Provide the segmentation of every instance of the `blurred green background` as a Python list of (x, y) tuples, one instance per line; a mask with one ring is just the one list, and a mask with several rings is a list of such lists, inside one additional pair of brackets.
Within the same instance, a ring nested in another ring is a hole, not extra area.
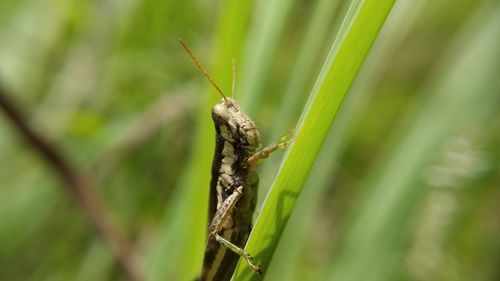
[[(0, 1), (0, 88), (24, 113), (27, 123), (91, 183), (87, 190), (105, 206), (97, 212), (123, 231), (135, 250), (132, 262), (144, 280), (192, 280), (201, 266), (211, 159), (215, 140), (209, 110), (219, 99), (176, 41), (183, 37), (227, 94), (231, 88), (231, 58), (237, 59), (236, 97), (244, 110), (255, 120), (267, 145), (295, 126), (309, 95), (351, 2), (334, 0), (206, 1), (133, 0), (125, 1), (30, 1)], [(421, 1), (399, 0), (395, 4), (354, 83), (312, 169), (263, 280), (500, 280), (500, 49), (500, 4), (495, 1)], [(4, 114), (0, 114), (0, 280), (126, 280), (130, 277), (95, 224), (52, 167), (21, 136)], [(259, 206), (263, 202), (280, 164), (282, 151), (260, 167)]]

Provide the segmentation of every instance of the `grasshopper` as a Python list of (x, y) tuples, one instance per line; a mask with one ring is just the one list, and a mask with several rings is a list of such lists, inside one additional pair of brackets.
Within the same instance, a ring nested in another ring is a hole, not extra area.
[(260, 135), (254, 123), (239, 106), (234, 98), (235, 78), (235, 64), (233, 59), (233, 69), (232, 98), (228, 98), (217, 85), (186, 44), (180, 39), (178, 40), (201, 72), (208, 80), (222, 97), (221, 101), (215, 105), (212, 111), (212, 118), (215, 126), (216, 136), (216, 144), (212, 167), (212, 178), (210, 184), (208, 237), (205, 251), (203, 268), (198, 280), (203, 281), (219, 281), (230, 280), (239, 258), (244, 258), (252, 270), (258, 274), (262, 273), (260, 266), (255, 263), (253, 257), (242, 248), (246, 243), (252, 228), (252, 219), (256, 204), (258, 183), (258, 176), (255, 169), (256, 165), (268, 157), (274, 151), (285, 148), (293, 140), (289, 138), (282, 138), (280, 142), (261, 149)]

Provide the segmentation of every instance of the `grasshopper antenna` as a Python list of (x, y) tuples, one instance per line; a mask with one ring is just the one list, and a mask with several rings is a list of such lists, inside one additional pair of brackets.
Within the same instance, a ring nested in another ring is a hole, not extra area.
[(179, 42), (186, 51), (197, 67), (200, 71), (223, 97), (225, 102), (228, 103), (228, 99), (227, 98), (222, 91), (217, 85), (213, 79), (208, 73), (207, 71), (201, 64), (196, 57), (192, 51), (182, 39), (179, 39)]
[(234, 58), (232, 58), (232, 99), (235, 99), (235, 94), (236, 78), (236, 62)]

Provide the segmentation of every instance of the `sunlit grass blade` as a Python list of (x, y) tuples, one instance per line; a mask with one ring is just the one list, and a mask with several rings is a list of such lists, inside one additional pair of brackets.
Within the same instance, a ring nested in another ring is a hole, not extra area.
[[(327, 133), (351, 84), (392, 7), (394, 1), (369, 1), (355, 1), (348, 12), (350, 20), (344, 22), (338, 36), (333, 45), (312, 93), (297, 129), (296, 138), (288, 153), (273, 185), (247, 244), (246, 250), (255, 255), (256, 260), (263, 266), (264, 270), (268, 266), (281, 235), (299, 194), (320, 149)], [(256, 280), (260, 278), (250, 270), (244, 262), (240, 261), (235, 273), (234, 280)]]
[[(384, 27), (358, 75), (357, 79), (343, 105), (333, 127), (328, 134), (323, 146), (306, 182), (295, 209), (289, 221), (276, 252), (273, 257), (266, 280), (321, 280), (322, 276), (326, 270), (323, 266), (328, 263), (319, 262), (312, 264), (307, 262), (310, 252), (306, 247), (311, 246), (311, 232), (316, 231), (317, 216), (323, 207), (321, 203), (327, 196), (328, 187), (331, 187), (341, 158), (352, 137), (353, 132), (370, 102), (374, 93), (373, 86), (379, 81), (380, 77), (391, 64), (391, 57), (395, 49), (400, 46), (408, 31), (414, 24), (417, 17), (420, 13), (423, 1), (417, 5), (411, 0), (399, 0), (395, 5)], [(335, 245), (331, 242), (318, 256), (327, 253)]]
[(476, 16), (454, 45), (447, 58), (430, 77), (428, 84), (422, 89), (421, 100), (409, 114), (400, 131), (395, 134), (392, 141), (388, 141), (386, 150), (387, 160), (375, 170), (351, 212), (349, 229), (344, 233), (344, 241), (337, 251), (333, 253), (332, 270), (328, 280), (364, 280), (369, 272), (369, 280), (391, 280), (395, 273), (402, 263), (401, 253), (406, 246), (404, 236), (413, 214), (419, 203), (428, 190), (420, 182), (425, 168), (440, 150), (444, 140), (460, 127), (471, 117), (475, 115), (482, 104), (494, 102), (498, 91), (497, 77), (500, 61), (490, 59), (499, 56), (499, 50), (489, 47), (499, 44), (498, 29), (500, 22), (500, 5), (493, 9), (491, 4), (487, 4)]
[[(331, 20), (336, 12), (340, 2), (336, 0), (318, 0), (310, 18), (310, 21), (305, 34), (301, 41), (301, 45), (294, 65), (282, 96), (282, 104), (273, 125), (270, 138), (266, 138), (265, 143), (275, 142), (283, 133), (293, 128), (299, 118), (301, 107), (306, 99), (309, 90), (319, 69), (318, 63), (318, 58), (322, 58), (323, 50), (331, 42), (326, 42), (325, 38), (330, 38), (334, 39), (336, 29), (331, 25), (340, 26), (341, 20)], [(261, 165), (259, 194), (264, 195), (268, 192), (279, 165), (280, 157), (272, 157)], [(259, 196), (257, 206), (261, 205), (264, 199), (264, 196)]]

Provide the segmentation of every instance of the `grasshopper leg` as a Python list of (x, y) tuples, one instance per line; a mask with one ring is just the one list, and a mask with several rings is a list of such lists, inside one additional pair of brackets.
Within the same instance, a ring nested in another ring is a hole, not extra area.
[(253, 263), (253, 257), (247, 252), (243, 249), (235, 245), (229, 241), (218, 234), (220, 230), (226, 226), (226, 222), (230, 219), (229, 215), (237, 202), (240, 199), (243, 186), (239, 186), (229, 197), (228, 196), (217, 210), (215, 215), (209, 227), (210, 236), (214, 237), (219, 243), (227, 248), (245, 259), (249, 265), (251, 269), (261, 275), (261, 270), (259, 266)]
[(209, 229), (209, 234), (213, 236), (219, 232), (223, 228), (226, 226), (226, 221), (230, 219), (229, 215), (237, 202), (242, 195), (242, 191), (243, 187), (240, 186), (229, 196), (225, 199), (216, 211), (210, 224)]
[(255, 166), (270, 156), (270, 154), (280, 149), (284, 149), (286, 148), (294, 141), (295, 137), (293, 136), (293, 132), (288, 132), (287, 134), (283, 135), (280, 139), (278, 143), (272, 144), (263, 148), (252, 155), (247, 159), (247, 165), (250, 167)]
[(253, 257), (247, 252), (243, 249), (235, 245), (221, 236), (217, 234), (215, 234), (215, 239), (220, 243), (230, 250), (242, 257), (246, 260), (251, 269), (255, 272), (259, 274), (263, 274), (262, 273), (260, 266), (254, 264)]

